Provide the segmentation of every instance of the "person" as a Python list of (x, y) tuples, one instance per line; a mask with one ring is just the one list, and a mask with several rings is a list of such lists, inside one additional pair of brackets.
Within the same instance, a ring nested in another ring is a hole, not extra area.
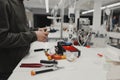
[(114, 31), (112, 30), (114, 29), (116, 24), (118, 23), (117, 18), (116, 16), (113, 16), (112, 23), (112, 29), (111, 27), (110, 31)]
[(46, 40), (48, 36), (48, 32), (44, 30), (46, 30), (46, 28), (39, 28), (38, 30), (34, 31), (34, 30), (32, 31), (30, 30), (28, 25), (25, 13), (25, 9), (24, 5), (23, 0), (0, 0), (0, 80), (7, 80), (16, 66), (22, 58), (28, 54), (29, 54), (30, 44), (35, 41), (46, 41)]

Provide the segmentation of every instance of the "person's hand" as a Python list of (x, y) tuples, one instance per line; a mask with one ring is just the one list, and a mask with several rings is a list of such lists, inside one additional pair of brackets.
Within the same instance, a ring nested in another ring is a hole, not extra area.
[(38, 28), (38, 31), (43, 31), (47, 33), (46, 36), (48, 36), (49, 32), (49, 28), (45, 28), (47, 27), (43, 28)]
[(38, 28), (38, 31), (42, 31), (46, 32), (47, 30), (46, 26), (45, 28)]
[(42, 30), (35, 31), (35, 32), (37, 36), (37, 40), (43, 42), (47, 41), (48, 35), (49, 34), (46, 30), (45, 32), (44, 29), (40, 29)]

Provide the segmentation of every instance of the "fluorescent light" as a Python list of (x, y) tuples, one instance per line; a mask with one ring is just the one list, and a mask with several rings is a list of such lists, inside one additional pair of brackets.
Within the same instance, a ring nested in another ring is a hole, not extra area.
[(90, 10), (82, 12), (82, 14), (85, 14), (90, 13), (95, 11), (93, 10)]
[[(120, 4), (120, 2), (116, 3), (109, 5), (101, 7), (101, 11), (102, 10), (106, 8), (111, 8), (117, 6), (119, 6)], [(92, 10), (90, 10), (82, 12), (82, 14), (86, 14), (89, 13), (94, 12), (93, 8)]]
[(101, 10), (108, 8), (105, 6), (100, 8), (102, 9)]
[(49, 13), (49, 4), (48, 0), (45, 0), (46, 9), (46, 13)]
[(107, 8), (116, 7), (114, 6), (119, 6), (120, 4), (120, 2), (119, 2), (117, 3), (116, 3), (106, 6)]
[(61, 17), (59, 17), (47, 16), (48, 19), (61, 19)]

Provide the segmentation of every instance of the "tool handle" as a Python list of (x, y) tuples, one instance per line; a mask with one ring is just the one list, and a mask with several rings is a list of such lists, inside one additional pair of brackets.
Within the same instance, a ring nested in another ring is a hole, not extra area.
[(47, 69), (45, 70), (37, 71), (33, 71), (32, 69), (31, 74), (33, 77), (34, 75), (47, 72), (54, 71), (54, 69)]
[(54, 71), (54, 69), (45, 69), (47, 70), (36, 71), (36, 74), (43, 73), (47, 72)]
[(32, 68), (38, 68), (44, 66), (42, 64), (34, 63), (23, 63), (19, 66), (21, 67)]
[(34, 52), (46, 50), (44, 49), (35, 49)]
[(58, 64), (58, 62), (54, 60), (52, 61), (44, 60), (40, 60), (40, 63), (49, 64)]

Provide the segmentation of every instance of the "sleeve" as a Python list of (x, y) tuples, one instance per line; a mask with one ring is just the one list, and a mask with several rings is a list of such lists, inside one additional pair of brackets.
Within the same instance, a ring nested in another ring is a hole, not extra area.
[(12, 48), (26, 46), (30, 45), (30, 43), (31, 43), (36, 40), (37, 40), (37, 38), (35, 32), (31, 31), (25, 32), (15, 33), (9, 32), (10, 27), (9, 24), (9, 19), (7, 18), (9, 18), (8, 14), (7, 10), (8, 12), (8, 7), (6, 7), (6, 3), (2, 1), (0, 1), (0, 48), (7, 48), (11, 47)]

